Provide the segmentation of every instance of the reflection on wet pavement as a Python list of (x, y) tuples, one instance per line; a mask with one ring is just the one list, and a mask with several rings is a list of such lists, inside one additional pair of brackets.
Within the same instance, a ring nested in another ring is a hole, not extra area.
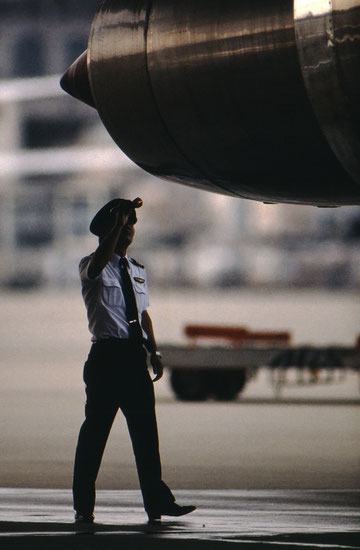
[(147, 526), (139, 491), (99, 491), (96, 512), (96, 524), (89, 528), (75, 528), (72, 522), (71, 492), (67, 490), (35, 489), (0, 489), (0, 544), (3, 549), (3, 543), (11, 546), (18, 540), (16, 547), (28, 548), (25, 543), (33, 541), (39, 549), (47, 541), (48, 548), (60, 548), (65, 536), (67, 548), (93, 548), (96, 539), (101, 548), (114, 548), (121, 544), (121, 548), (152, 548), (152, 542), (162, 549), (166, 541), (168, 548), (212, 548), (236, 544), (248, 548), (360, 548), (360, 491), (294, 490), (204, 490), (198, 491), (180, 490), (176, 492), (178, 503), (194, 503), (199, 507), (195, 513), (180, 520), (165, 519), (160, 526)]

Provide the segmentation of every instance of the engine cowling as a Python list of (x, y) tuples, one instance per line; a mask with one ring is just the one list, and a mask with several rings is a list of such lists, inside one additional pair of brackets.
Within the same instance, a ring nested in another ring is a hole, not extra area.
[(105, 126), (118, 146), (140, 167), (162, 178), (219, 193), (268, 202), (283, 202), (324, 206), (360, 204), (360, 0), (196, 0), (103, 0), (92, 24), (88, 50), (69, 70), (61, 84), (70, 93), (95, 106)]

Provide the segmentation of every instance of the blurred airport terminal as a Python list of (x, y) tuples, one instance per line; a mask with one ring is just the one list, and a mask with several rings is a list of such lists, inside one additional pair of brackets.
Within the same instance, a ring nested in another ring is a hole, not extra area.
[(142, 196), (145, 206), (139, 214), (138, 235), (131, 254), (148, 265), (152, 288), (185, 287), (256, 287), (357, 289), (360, 285), (360, 211), (358, 207), (323, 209), (312, 207), (264, 204), (220, 196), (157, 180), (137, 167), (112, 143), (95, 110), (71, 98), (59, 89), (59, 77), (86, 48), (91, 22), (98, 0), (0, 0), (0, 167), (0, 286), (7, 288), (70, 287), (78, 284), (77, 261), (96, 247), (96, 241), (87, 230), (93, 215), (104, 202), (118, 196), (132, 198)]

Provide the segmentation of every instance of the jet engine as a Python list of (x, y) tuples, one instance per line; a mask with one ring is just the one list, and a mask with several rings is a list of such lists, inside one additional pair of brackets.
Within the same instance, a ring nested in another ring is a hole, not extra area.
[(94, 18), (87, 51), (72, 65), (62, 79), (62, 87), (71, 94), (96, 107), (105, 126), (115, 142), (134, 162), (145, 170), (164, 179), (215, 192), (255, 200), (326, 206), (360, 204), (360, 0), (136, 0), (103, 0)]

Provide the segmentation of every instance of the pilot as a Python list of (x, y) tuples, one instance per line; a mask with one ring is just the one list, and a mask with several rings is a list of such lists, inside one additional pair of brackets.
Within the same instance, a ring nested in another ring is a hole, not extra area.
[[(95, 216), (90, 225), (90, 231), (99, 237), (99, 245), (94, 253), (82, 259), (79, 266), (83, 297), (87, 310), (89, 329), (92, 335), (92, 344), (88, 358), (84, 366), (84, 379), (86, 390), (85, 420), (80, 429), (74, 465), (73, 494), (76, 523), (92, 523), (94, 519), (95, 495), (95, 484), (108, 436), (119, 407), (125, 416), (132, 443), (144, 505), (150, 523), (160, 521), (162, 516), (181, 516), (196, 510), (195, 506), (181, 506), (177, 504), (171, 491), (162, 479), (153, 384), (162, 377), (164, 369), (160, 352), (158, 351), (151, 320), (147, 309), (149, 305), (147, 289), (146, 271), (143, 265), (127, 255), (127, 251), (133, 240), (137, 219), (135, 208), (142, 205), (141, 199), (130, 200), (114, 199), (105, 205)], [(155, 377), (152, 381), (147, 366), (148, 353)]]

